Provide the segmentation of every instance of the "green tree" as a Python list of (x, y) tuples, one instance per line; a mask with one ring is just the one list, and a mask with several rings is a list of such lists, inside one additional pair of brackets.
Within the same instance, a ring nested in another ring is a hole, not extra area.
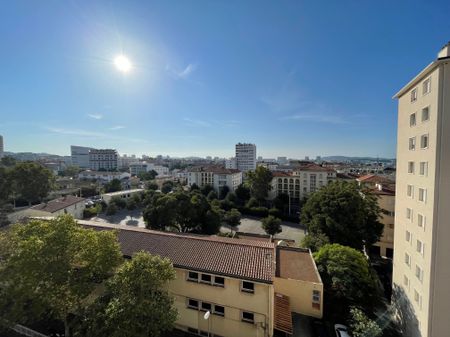
[(271, 215), (269, 215), (269, 216), (263, 219), (262, 220), (262, 227), (266, 233), (273, 236), (274, 235), (282, 232), (282, 226), (281, 228), (282, 220)]
[(190, 191), (199, 190), (199, 188), (197, 184), (195, 183), (193, 183), (190, 187)]
[(32, 202), (39, 201), (46, 197), (52, 188), (55, 179), (51, 171), (36, 162), (21, 162), (14, 166), (11, 173), (11, 178), (13, 182), (13, 191), (31, 204)]
[(110, 203), (111, 205), (112, 203), (115, 204), (118, 208), (122, 209), (126, 208), (127, 204), (127, 201), (125, 199), (118, 196), (115, 196), (111, 198)]
[(246, 207), (251, 208), (260, 206), (259, 205), (258, 200), (256, 198), (252, 197), (248, 200), (248, 201), (246, 205)]
[(159, 189), (159, 186), (154, 182), (149, 182), (146, 184), (147, 190), (153, 190), (155, 191)]
[(80, 171), (80, 168), (77, 166), (67, 166), (61, 173), (62, 176), (75, 177), (77, 176)]
[(248, 172), (248, 183), (250, 188), (251, 196), (255, 197), (259, 202), (264, 201), (268, 195), (268, 193), (271, 189), (271, 183), (273, 176), (271, 171), (266, 168), (262, 166), (258, 166), (255, 171)]
[(218, 198), (217, 193), (213, 190), (209, 192), (207, 196), (207, 199), (210, 201), (214, 200)]
[(203, 195), (208, 196), (208, 195), (210, 192), (214, 191), (214, 190), (213, 186), (212, 186), (208, 184), (207, 184), (203, 186), (202, 187), (200, 190)]
[(106, 215), (113, 215), (117, 213), (118, 209), (118, 207), (116, 203), (112, 202), (110, 202), (106, 208)]
[[(365, 245), (367, 249), (373, 244), (379, 240), (384, 226), (379, 221), (380, 210), (377, 201), (373, 195), (369, 194), (363, 194), (356, 183), (337, 181), (329, 184), (310, 196), (302, 209), (301, 218), (301, 222), (308, 228), (308, 235), (313, 237), (321, 233), (327, 237), (330, 243), (337, 243), (357, 249), (361, 251)], [(321, 246), (310, 246), (313, 251), (318, 250)]]
[(0, 166), (0, 204), (6, 202), (9, 198), (11, 194), (12, 190), (12, 178), (10, 169)]
[(174, 300), (167, 291), (167, 283), (175, 278), (175, 271), (170, 261), (157, 256), (152, 256), (145, 252), (137, 252), (131, 260), (124, 263), (117, 272), (107, 283), (104, 296), (100, 297), (84, 315), (84, 324), (78, 333), (79, 336), (114, 337), (159, 337), (165, 332), (172, 330), (178, 314), (173, 305)]
[(137, 208), (137, 204), (135, 200), (136, 199), (130, 198), (129, 198), (126, 203), (126, 206), (127, 210), (133, 210)]
[(31, 323), (49, 315), (53, 318), (63, 321), (65, 326), (65, 337), (70, 335), (69, 315), (81, 310), (86, 300), (92, 293), (99, 283), (111, 276), (114, 270), (122, 260), (121, 254), (115, 232), (111, 231), (98, 231), (84, 228), (78, 225), (70, 215), (65, 215), (49, 221), (32, 220), (26, 225), (17, 225), (0, 234), (0, 277), (2, 281), (0, 289), (0, 316), (4, 319), (3, 323), (8, 322), (12, 324), (21, 323)]
[(225, 199), (230, 190), (228, 186), (226, 185), (225, 185), (219, 188), (219, 199), (221, 200)]
[(278, 209), (280, 212), (285, 213), (289, 213), (285, 210), (289, 209), (289, 195), (286, 193), (281, 193), (275, 197), (273, 201), (274, 207)]
[(122, 185), (120, 180), (118, 179), (112, 179), (111, 181), (104, 185), (104, 188), (106, 193), (110, 193), (120, 191), (122, 190)]
[(224, 214), (224, 223), (228, 226), (229, 226), (231, 230), (236, 230), (236, 228), (240, 225), (241, 219), (241, 213), (236, 209), (234, 208)]
[(239, 204), (241, 205), (245, 205), (250, 198), (251, 197), (250, 190), (250, 189), (243, 184), (241, 184), (236, 188), (235, 192), (238, 199)]
[(145, 181), (149, 181), (155, 179), (156, 176), (158, 175), (156, 171), (152, 170), (148, 172), (141, 172), (137, 175), (141, 180)]
[(17, 164), (17, 160), (14, 158), (10, 156), (4, 156), (0, 161), (0, 165), (7, 167), (12, 167), (16, 165)]
[(173, 181), (165, 181), (163, 184), (161, 189), (162, 193), (166, 194), (172, 191), (174, 187), (174, 185)]
[[(343, 313), (348, 312), (350, 307), (356, 305), (361, 306), (370, 312), (379, 301), (380, 295), (379, 283), (376, 274), (371, 268), (367, 259), (364, 254), (355, 249), (337, 244), (326, 244), (318, 252), (314, 253), (314, 257), (316, 264), (324, 285), (324, 298), (326, 302), (324, 306), (329, 314), (338, 316)], [(347, 317), (340, 316), (344, 319)]]
[(378, 337), (382, 335), (382, 330), (376, 322), (367, 317), (365, 313), (361, 310), (355, 307), (350, 308), (351, 321), (350, 326), (353, 337)]

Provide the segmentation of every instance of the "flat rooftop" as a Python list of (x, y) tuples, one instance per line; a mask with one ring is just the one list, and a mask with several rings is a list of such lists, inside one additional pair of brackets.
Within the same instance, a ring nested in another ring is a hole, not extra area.
[(277, 246), (276, 251), (276, 277), (299, 280), (317, 283), (322, 283), (321, 279), (310, 251), (306, 249), (281, 246)]
[(126, 194), (131, 193), (143, 192), (146, 190), (142, 189), (132, 189), (128, 190), (124, 190), (115, 192), (107, 193), (102, 194), (102, 195), (113, 196)]

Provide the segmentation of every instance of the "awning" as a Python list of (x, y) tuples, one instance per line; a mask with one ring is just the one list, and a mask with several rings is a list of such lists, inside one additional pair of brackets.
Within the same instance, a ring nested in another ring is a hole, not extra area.
[(292, 314), (291, 313), (289, 297), (275, 292), (274, 311), (274, 327), (275, 329), (286, 333), (292, 336), (293, 332)]

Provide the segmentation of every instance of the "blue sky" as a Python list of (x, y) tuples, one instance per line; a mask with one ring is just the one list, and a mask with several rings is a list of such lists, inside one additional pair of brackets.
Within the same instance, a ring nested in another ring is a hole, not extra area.
[[(193, 155), (232, 156), (236, 141), (257, 143), (258, 154), (266, 157), (285, 156), (297, 158), (320, 155), (362, 155), (394, 157), (396, 144), (396, 102), (390, 97), (413, 76), (435, 58), (438, 51), (450, 38), (450, 2), (446, 1), (237, 1), (16, 1), (2, 2), (0, 14), (0, 132), (4, 137), (6, 151), (26, 151), (68, 154), (70, 145), (117, 148), (120, 153), (181, 156)], [(129, 74), (119, 73), (112, 63), (115, 55), (126, 54), (134, 65)]]

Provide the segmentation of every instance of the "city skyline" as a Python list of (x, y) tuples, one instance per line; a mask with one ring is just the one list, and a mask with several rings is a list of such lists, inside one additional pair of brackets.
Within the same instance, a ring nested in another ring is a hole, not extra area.
[[(449, 28), (445, 19), (450, 5), (441, 1), (439, 12), (432, 6), (418, 1), (393, 3), (387, 2), (375, 3), (304, 4), (288, 2), (283, 7), (268, 3), (252, 2), (244, 4), (214, 3), (143, 4), (114, 2), (33, 4), (16, 2), (5, 4), (0, 15), (0, 41), (7, 52), (1, 55), (2, 77), (10, 80), (0, 82), (0, 132), (5, 138), (5, 152), (46, 152), (68, 156), (70, 145), (118, 149), (118, 153), (179, 156), (234, 156), (234, 145), (240, 141), (258, 144), (258, 156), (269, 157), (284, 156), (296, 158), (335, 155), (395, 158), (396, 102), (390, 98), (417, 70), (422, 69), (433, 55), (448, 39)], [(133, 66), (127, 74), (114, 68), (117, 55), (127, 55)], [(427, 25), (417, 25), (423, 14), (427, 12)]]

